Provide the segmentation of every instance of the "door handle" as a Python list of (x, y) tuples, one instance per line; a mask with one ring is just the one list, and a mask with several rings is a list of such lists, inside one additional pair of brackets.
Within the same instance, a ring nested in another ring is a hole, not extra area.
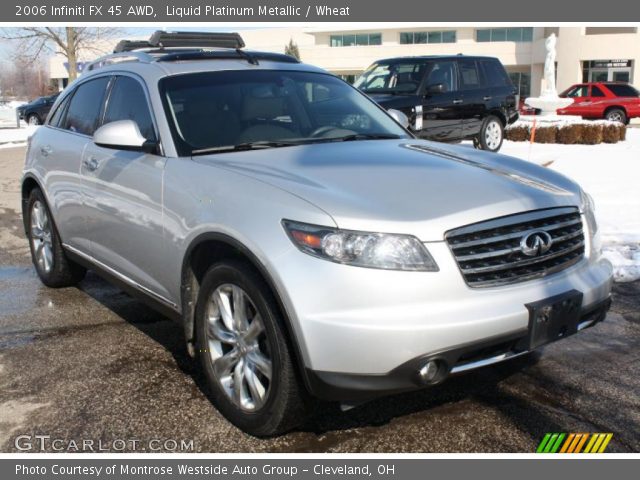
[(487, 96), (483, 97), (484, 102), (485, 101), (488, 101), (492, 99), (492, 96)]
[(45, 145), (40, 148), (41, 155), (45, 157), (48, 157), (53, 151), (50, 145)]
[(462, 104), (463, 102), (463, 100), (461, 99), (454, 99), (452, 103), (456, 105), (458, 104)]
[(94, 157), (90, 157), (87, 159), (83, 160), (83, 164), (85, 168), (90, 171), (94, 171), (99, 167), (99, 163), (97, 159)]

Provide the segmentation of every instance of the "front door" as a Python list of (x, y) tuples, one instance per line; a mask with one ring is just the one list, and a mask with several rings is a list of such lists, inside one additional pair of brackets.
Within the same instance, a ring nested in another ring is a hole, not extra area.
[[(92, 142), (85, 150), (83, 158), (83, 174), (90, 186), (87, 207), (90, 213), (88, 226), (91, 240), (93, 257), (102, 264), (120, 274), (160, 299), (167, 300), (168, 292), (161, 279), (166, 276), (163, 236), (163, 216), (162, 195), (165, 158), (159, 155), (136, 151), (129, 151), (100, 147)], [(103, 124), (126, 119), (134, 120), (145, 138), (155, 141), (157, 137), (145, 89), (136, 78), (124, 75), (116, 77), (108, 99)]]

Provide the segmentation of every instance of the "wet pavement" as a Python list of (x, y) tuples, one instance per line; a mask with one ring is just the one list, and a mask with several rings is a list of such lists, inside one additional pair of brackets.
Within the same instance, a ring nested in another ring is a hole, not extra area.
[[(305, 427), (275, 439), (257, 439), (240, 432), (220, 415), (203, 394), (203, 377), (186, 353), (180, 327), (90, 273), (78, 288), (51, 290), (41, 285), (31, 266), (20, 221), (18, 179), (23, 149), (0, 150), (0, 309), (0, 451), (17, 451), (15, 440), (21, 435), (46, 435), (61, 440), (56, 447), (69, 449), (86, 439), (111, 450), (160, 448), (170, 451), (183, 440), (187, 451), (208, 452), (532, 452), (546, 432), (613, 432), (608, 452), (640, 452), (640, 282), (615, 285), (613, 308), (605, 322), (525, 358), (473, 372), (427, 390), (381, 399), (344, 413), (333, 404), (322, 405)], [(41, 444), (31, 441), (37, 452)], [(44, 449), (53, 448), (49, 440)]]

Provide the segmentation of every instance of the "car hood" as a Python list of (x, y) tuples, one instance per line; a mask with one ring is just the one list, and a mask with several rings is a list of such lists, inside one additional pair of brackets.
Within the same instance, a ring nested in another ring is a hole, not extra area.
[(340, 228), (358, 230), (412, 234), (424, 241), (441, 241), (447, 230), (479, 221), (530, 210), (561, 206), (580, 205), (580, 189), (574, 182), (555, 172), (528, 162), (497, 154), (479, 151), (463, 146), (454, 146), (412, 139), (378, 140), (326, 143), (194, 157), (195, 161), (207, 163), (254, 178), (304, 199), (328, 213)]

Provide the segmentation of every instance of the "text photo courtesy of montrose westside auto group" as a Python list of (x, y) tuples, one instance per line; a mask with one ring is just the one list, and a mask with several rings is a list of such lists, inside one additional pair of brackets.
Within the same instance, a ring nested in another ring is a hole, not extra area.
[(7, 454), (44, 453), (473, 453), (564, 454), (639, 453), (640, 447), (640, 32), (637, 25), (578, 26), (566, 23), (334, 23), (161, 25), (129, 24), (45, 26), (35, 22), (0, 26), (0, 451)]

